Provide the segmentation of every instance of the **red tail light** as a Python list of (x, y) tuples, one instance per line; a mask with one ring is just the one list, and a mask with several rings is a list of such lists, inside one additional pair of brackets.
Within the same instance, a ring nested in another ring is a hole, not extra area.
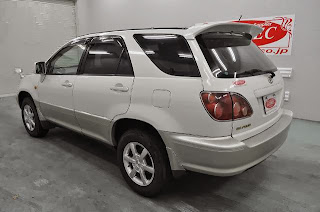
[[(233, 119), (235, 119), (249, 117), (251, 116), (253, 112), (251, 107), (250, 105), (244, 97), (238, 94), (232, 94), (231, 97), (232, 97), (233, 107)], [(238, 111), (239, 109), (239, 113)]]
[(205, 107), (209, 113), (214, 119), (221, 120), (231, 120), (232, 118), (232, 103), (231, 98), (229, 93), (217, 93), (205, 92), (201, 94), (202, 100)]
[(207, 111), (214, 119), (219, 120), (232, 120), (240, 118), (243, 118), (251, 116), (253, 112), (251, 107), (250, 105), (245, 98), (238, 94), (226, 92), (217, 93), (211, 92), (202, 92), (201, 95), (202, 101)]

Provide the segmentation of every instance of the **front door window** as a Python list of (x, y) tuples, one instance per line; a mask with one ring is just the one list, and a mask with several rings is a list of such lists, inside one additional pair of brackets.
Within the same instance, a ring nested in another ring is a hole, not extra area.
[(77, 45), (68, 46), (64, 48), (49, 62), (47, 75), (48, 74), (53, 75), (73, 75), (77, 74), (78, 67), (83, 53), (86, 47), (82, 44), (75, 44)]

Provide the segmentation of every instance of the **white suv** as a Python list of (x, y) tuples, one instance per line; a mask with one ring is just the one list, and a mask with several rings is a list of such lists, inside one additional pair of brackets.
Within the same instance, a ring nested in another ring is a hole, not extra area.
[(253, 25), (236, 23), (220, 23), (199, 24), (189, 28), (162, 28), (121, 30), (87, 35), (75, 39), (66, 44), (46, 62), (36, 63), (36, 73), (24, 77), (21, 82), (17, 98), (22, 111), (23, 122), (27, 131), (31, 136), (38, 137), (44, 136), (53, 126), (61, 126), (112, 145), (117, 149), (118, 161), (123, 177), (133, 190), (145, 196), (151, 196), (158, 193), (174, 172), (187, 170), (220, 176), (228, 176), (240, 173), (264, 160), (278, 149), (286, 139), (292, 118), (292, 112), (282, 108), (284, 89), (283, 79), (275, 66), (259, 49), (251, 40), (263, 29)]

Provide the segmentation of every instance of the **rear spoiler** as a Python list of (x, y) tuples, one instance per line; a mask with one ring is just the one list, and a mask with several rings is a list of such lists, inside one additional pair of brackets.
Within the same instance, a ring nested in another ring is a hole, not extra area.
[(254, 38), (264, 30), (262, 28), (255, 25), (243, 23), (229, 22), (210, 22), (212, 23), (195, 24), (197, 25), (191, 27), (187, 29), (187, 33), (185, 34), (185, 38), (188, 39), (194, 39), (197, 35), (209, 32), (228, 32), (247, 33), (249, 34)]

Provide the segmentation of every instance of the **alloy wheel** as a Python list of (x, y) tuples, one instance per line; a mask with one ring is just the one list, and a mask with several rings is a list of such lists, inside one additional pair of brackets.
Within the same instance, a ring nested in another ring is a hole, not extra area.
[(128, 175), (131, 179), (132, 181), (141, 186), (148, 186), (152, 181), (154, 177), (155, 169), (153, 160), (150, 153), (149, 152), (143, 145), (137, 142), (129, 142), (124, 149), (123, 154), (123, 163), (126, 171)]
[(35, 117), (33, 109), (29, 105), (25, 105), (23, 111), (24, 119), (26, 126), (27, 127), (30, 132), (31, 130), (31, 132), (35, 130)]

